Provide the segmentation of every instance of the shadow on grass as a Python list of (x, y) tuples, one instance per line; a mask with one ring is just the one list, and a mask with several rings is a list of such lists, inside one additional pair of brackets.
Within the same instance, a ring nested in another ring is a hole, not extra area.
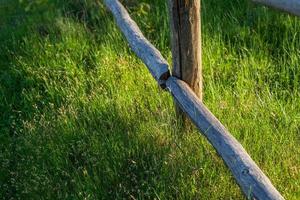
[[(102, 20), (106, 18), (103, 9), (99, 9), (99, 1), (85, 1), (81, 0), (60, 2), (60, 1), (53, 0), (45, 3), (39, 2), (20, 1), (23, 3), (17, 3), (17, 1), (5, 2), (0, 8), (7, 16), (2, 24), (3, 28), (0, 34), (1, 43), (0, 58), (0, 101), (1, 99), (0, 109), (2, 114), (1, 117), (0, 127), (7, 127), (15, 122), (12, 121), (14, 117), (20, 119), (20, 112), (26, 118), (30, 118), (35, 111), (30, 104), (30, 100), (25, 98), (23, 93), (32, 89), (37, 89), (41, 96), (46, 97), (46, 101), (58, 104), (57, 107), (65, 103), (63, 97), (53, 101), (46, 90), (45, 81), (39, 79), (35, 79), (26, 67), (20, 64), (20, 60), (27, 57), (36, 56), (30, 49), (36, 48), (37, 45), (44, 43), (46, 39), (50, 41), (51, 46), (61, 40), (61, 32), (56, 23), (58, 18), (64, 17), (65, 18), (71, 17), (78, 20), (86, 27), (94, 30), (97, 25), (102, 27), (93, 35), (97, 38), (97, 34), (103, 35), (108, 32), (106, 25), (112, 19)], [(85, 65), (88, 73), (88, 69), (94, 70), (96, 61), (91, 50), (79, 60), (78, 67)], [(30, 43), (27, 39), (32, 36), (37, 44)], [(43, 110), (42, 103), (38, 103), (38, 109)], [(102, 45), (101, 41), (97, 41), (100, 46)], [(40, 66), (29, 66), (32, 67), (40, 68)], [(8, 11), (4, 10), (9, 7)]]
[[(1, 119), (0, 125), (1, 137), (1, 163), (0, 180), (1, 184), (0, 195), (5, 199), (37, 199), (42, 197), (46, 199), (69, 199), (90, 197), (108, 199), (128, 198), (142, 196), (152, 199), (156, 197), (155, 191), (156, 181), (160, 178), (163, 161), (169, 147), (159, 145), (158, 138), (151, 138), (144, 134), (142, 139), (137, 125), (132, 119), (124, 118), (119, 114), (123, 112), (112, 105), (99, 110), (90, 110), (89, 105), (81, 102), (75, 105), (68, 105), (68, 98), (62, 93), (49, 93), (48, 82), (31, 71), (41, 66), (27, 66), (28, 62), (21, 62), (23, 58), (34, 56), (30, 59), (37, 59), (30, 50), (47, 40), (53, 45), (60, 40), (61, 34), (59, 29), (56, 25), (56, 18), (70, 18), (83, 24), (101, 47), (103, 41), (101, 37), (110, 31), (106, 28), (111, 18), (107, 19), (107, 13), (99, 12), (100, 4), (96, 1), (78, 1), (52, 1), (48, 4), (36, 4), (25, 1), (19, 5), (13, 5), (20, 11), (17, 16), (24, 15), (24, 19), (17, 25), (7, 25), (11, 35), (2, 32), (1, 39), (6, 40), (1, 45), (1, 72), (0, 79)], [(90, 54), (79, 59), (78, 67), (84, 65), (89, 66), (96, 62)], [(64, 74), (54, 77), (61, 82), (57, 87), (63, 87)], [(31, 36), (36, 38), (36, 44), (25, 39)], [(14, 19), (9, 18), (7, 22)]]
[(12, 160), (8, 169), (3, 169), (8, 171), (10, 175), (2, 188), (2, 198), (7, 199), (13, 198), (28, 199), (37, 199), (41, 197), (48, 199), (80, 199), (86, 197), (97, 199), (116, 199), (145, 197), (152, 199), (156, 197), (155, 191), (161, 189), (156, 185), (158, 180), (162, 179), (162, 169), (165, 158), (170, 149), (169, 145), (162, 146), (160, 139), (153, 136), (149, 136), (140, 131), (134, 119), (125, 118), (120, 115), (121, 111), (113, 107), (107, 107), (102, 109), (90, 110), (89, 105), (84, 105), (75, 115), (72, 108), (63, 114), (58, 114), (54, 111), (50, 111), (31, 125), (25, 126), (24, 130), (20, 130), (20, 134), (13, 139), (13, 151), (10, 158)]

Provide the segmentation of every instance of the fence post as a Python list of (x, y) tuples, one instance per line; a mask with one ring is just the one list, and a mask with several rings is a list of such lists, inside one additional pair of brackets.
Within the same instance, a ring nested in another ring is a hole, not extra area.
[[(172, 51), (173, 62), (173, 66), (172, 75), (182, 80), (187, 83), (199, 98), (202, 101), (202, 69), (201, 46), (201, 19), (200, 8), (201, 0), (169, 0), (169, 10), (170, 16)], [(186, 122), (186, 117), (181, 110), (177, 104), (176, 109), (179, 118)]]

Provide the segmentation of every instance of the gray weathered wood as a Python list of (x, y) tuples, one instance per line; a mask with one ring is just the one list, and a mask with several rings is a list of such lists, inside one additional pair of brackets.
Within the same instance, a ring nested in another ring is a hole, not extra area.
[(272, 7), (295, 15), (300, 16), (300, 0), (252, 0), (253, 2), (258, 3), (264, 4), (264, 5)]
[(146, 39), (137, 25), (130, 17), (128, 13), (121, 3), (117, 0), (104, 0), (105, 4), (112, 13), (115, 19), (118, 26), (121, 30), (125, 36), (132, 49), (140, 59), (142, 59), (155, 79), (156, 79), (161, 86), (165, 86), (165, 82), (170, 74), (168, 64), (159, 51)]
[(213, 146), (229, 168), (245, 195), (248, 199), (269, 200), (280, 200), (284, 199), (272, 184), (268, 178), (260, 169), (251, 158), (242, 146), (226, 129), (219, 121), (205, 106), (186, 83), (174, 77), (170, 77), (166, 83), (168, 89), (182, 109), (191, 118), (194, 123)]
[[(201, 49), (201, 25), (200, 8), (201, 0), (169, 0), (169, 13), (170, 17), (171, 37), (172, 54), (173, 66), (172, 75), (186, 82), (191, 88), (198, 97), (198, 98), (202, 100), (202, 72)], [(183, 122), (183, 125), (188, 125), (188, 121), (186, 117), (178, 105), (174, 104), (176, 105), (176, 111), (178, 119)]]
[[(187, 83), (174, 77), (169, 77), (169, 72), (167, 63), (158, 50), (153, 47), (145, 38), (136, 24), (131, 18), (123, 6), (116, 0), (104, 0), (107, 6), (113, 14), (120, 28), (124, 34), (134, 52), (143, 60), (154, 77), (161, 85), (166, 85), (169, 90), (183, 111), (189, 116), (199, 129), (203, 135), (207, 138), (217, 151), (231, 171), (233, 175), (248, 199), (270, 200), (283, 199), (281, 195), (250, 157), (241, 145), (225, 128), (218, 120), (201, 102), (202, 92), (200, 96), (196, 89), (196, 95)], [(198, 53), (191, 53), (189, 47), (185, 46), (186, 47), (181, 47), (186, 54), (180, 54), (180, 56), (191, 56), (191, 59), (197, 59)], [(199, 38), (191, 40), (197, 42)], [(199, 84), (202, 85), (202, 77)], [(174, 73), (176, 76), (176, 68)], [(186, 81), (189, 82), (190, 78)], [(189, 1), (183, 1), (188, 3)], [(195, 77), (189, 77), (192, 79)]]

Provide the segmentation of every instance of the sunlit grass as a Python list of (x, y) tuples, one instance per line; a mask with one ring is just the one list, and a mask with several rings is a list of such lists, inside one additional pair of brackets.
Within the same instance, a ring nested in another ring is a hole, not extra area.
[[(4, 0), (0, 2), (0, 194), (5, 199), (244, 199), (228, 170), (212, 148), (196, 129), (184, 131), (177, 125), (172, 99), (167, 92), (160, 90), (142, 62), (135, 57), (115, 25), (114, 21), (101, 2), (89, 0), (62, 1), (52, 0), (26, 1)], [(242, 144), (286, 199), (300, 199), (300, 91), (299, 87), (300, 69), (300, 20), (293, 17), (256, 6), (245, 0), (212, 1), (204, 0), (202, 4), (204, 102)], [(166, 4), (159, 0), (127, 1), (123, 1), (145, 34), (162, 52), (170, 62), (169, 30)]]

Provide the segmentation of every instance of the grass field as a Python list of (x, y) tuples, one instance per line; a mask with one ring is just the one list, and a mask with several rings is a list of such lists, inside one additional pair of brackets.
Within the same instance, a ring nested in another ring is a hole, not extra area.
[[(0, 0), (0, 199), (243, 199), (242, 194), (227, 168), (211, 146), (196, 130), (182, 131), (176, 121), (172, 98), (158, 87), (143, 64), (133, 54), (100, 0)], [(245, 0), (202, 0), (203, 62), (204, 72), (204, 102), (241, 143), (286, 199), (300, 200), (300, 19), (254, 5)], [(171, 59), (167, 10), (163, 0), (123, 0), (131, 14), (145, 34), (170, 62)]]

